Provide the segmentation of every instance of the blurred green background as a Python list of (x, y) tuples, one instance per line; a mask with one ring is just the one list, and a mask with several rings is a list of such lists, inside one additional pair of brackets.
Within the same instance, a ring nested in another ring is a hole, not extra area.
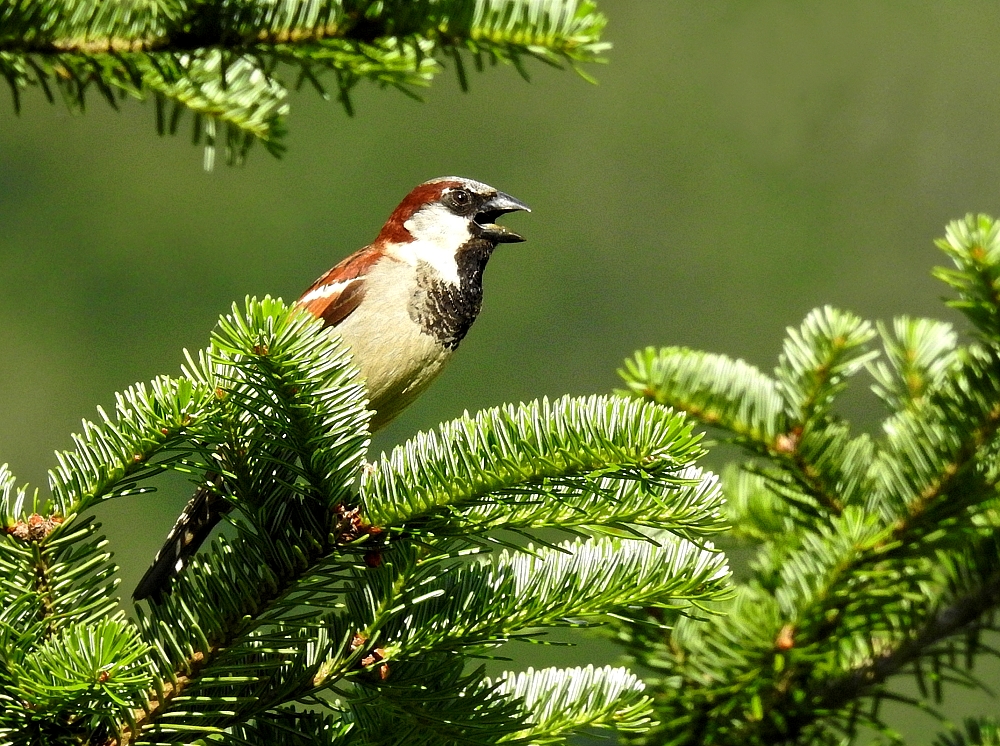
[[(414, 184), (431, 177), (456, 173), (485, 181), (529, 203), (535, 212), (505, 221), (528, 237), (528, 243), (501, 247), (487, 271), (485, 311), (441, 380), (375, 443), (383, 449), (462, 411), (533, 397), (606, 392), (616, 385), (615, 369), (626, 355), (647, 344), (681, 344), (728, 353), (770, 370), (786, 327), (825, 302), (877, 319), (903, 313), (957, 319), (938, 302), (945, 290), (928, 273), (943, 257), (932, 245), (947, 221), (971, 211), (997, 212), (1000, 183), (1000, 7), (984, 0), (603, 1), (612, 49), (609, 66), (589, 67), (599, 86), (534, 63), (530, 85), (507, 67), (472, 76), (468, 94), (445, 72), (420, 102), (366, 85), (355, 92), (355, 118), (309, 91), (293, 95), (288, 154), (280, 161), (257, 149), (245, 167), (202, 171), (200, 151), (183, 136), (158, 138), (152, 106), (130, 102), (116, 115), (95, 96), (82, 118), (31, 94), (17, 118), (8, 99), (0, 113), (0, 455), (21, 479), (43, 485), (53, 449), (70, 447), (70, 434), (118, 389), (179, 368), (182, 347), (203, 347), (218, 315), (247, 294), (295, 297), (334, 262), (372, 239), (395, 204)], [(103, 516), (130, 590), (186, 500), (186, 486), (107, 506)], [(929, 743), (936, 728), (907, 709), (893, 717), (914, 744)], [(869, 427), (882, 412), (862, 390), (849, 395), (844, 413)], [(953, 715), (996, 708), (991, 699), (959, 693), (946, 702)], [(582, 653), (560, 649), (546, 660), (578, 661)]]

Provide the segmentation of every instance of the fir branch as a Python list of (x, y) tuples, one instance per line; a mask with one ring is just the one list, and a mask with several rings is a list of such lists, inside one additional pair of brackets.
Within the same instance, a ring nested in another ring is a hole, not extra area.
[(40, 717), (50, 717), (65, 709), (79, 713), (80, 708), (106, 718), (100, 707), (94, 706), (97, 701), (109, 700), (119, 707), (127, 707), (131, 700), (147, 687), (150, 679), (145, 658), (146, 647), (138, 638), (133, 627), (123, 619), (111, 617), (95, 623), (79, 623), (63, 628), (58, 635), (31, 652), (13, 668), (15, 689)]
[(511, 489), (477, 503), (459, 506), (449, 505), (445, 515), (411, 524), (411, 531), (442, 536), (468, 534), (469, 530), (481, 531), (500, 529), (520, 531), (550, 528), (571, 531), (584, 529), (592, 532), (633, 535), (635, 525), (667, 530), (688, 539), (729, 529), (724, 519), (724, 500), (715, 476), (696, 467), (686, 467), (673, 476), (637, 481), (608, 477), (590, 480), (550, 480), (528, 486), (520, 491)]
[(619, 373), (632, 394), (684, 411), (706, 425), (722, 428), (733, 434), (737, 442), (762, 452), (772, 450), (779, 434), (786, 431), (781, 399), (775, 382), (747, 363), (724, 356), (677, 347), (667, 347), (659, 350), (649, 347), (627, 360)]
[[(525, 628), (551, 626), (610, 612), (627, 613), (637, 605), (679, 605), (718, 596), (725, 578), (724, 557), (669, 536), (661, 536), (661, 548), (646, 541), (622, 541), (613, 539), (565, 544), (556, 548), (502, 553), (492, 562), (469, 564), (447, 562), (452, 555), (438, 539), (433, 546), (418, 546), (406, 540), (391, 542), (378, 553), (378, 563), (358, 571), (357, 592), (349, 591), (347, 618), (364, 627), (357, 633), (358, 649), (369, 652), (361, 662), (371, 669), (366, 686), (382, 692), (371, 706), (397, 713), (403, 724), (393, 726), (397, 738), (404, 732), (406, 743), (446, 743), (455, 726), (452, 715), (426, 713), (419, 718), (436, 723), (430, 736), (405, 713), (398, 700), (408, 689), (397, 680), (398, 670), (448, 650), (475, 651), (518, 635)], [(477, 740), (465, 729), (463, 739), (485, 743), (510, 729), (509, 718), (507, 727), (482, 731), (478, 719), (474, 730), (483, 740)], [(465, 704), (454, 703), (460, 713), (483, 706), (474, 699)], [(333, 677), (346, 670), (334, 660), (321, 668), (333, 667)], [(428, 696), (425, 685), (416, 693), (423, 703)], [(465, 716), (456, 715), (459, 725)]]
[(354, 727), (354, 723), (344, 719), (341, 713), (327, 713), (312, 711), (301, 711), (288, 708), (283, 708), (233, 728), (232, 740), (236, 743), (263, 744), (280, 744), (287, 746), (344, 746), (349, 743), (348, 734)]
[[(858, 319), (820, 310), (788, 343), (778, 373), (789, 410), (785, 416), (804, 425), (793, 444), (764, 453), (748, 444), (756, 459), (742, 476), (726, 475), (736, 521), (747, 515), (755, 521), (749, 534), (760, 543), (750, 575), (718, 624), (701, 628), (682, 619), (669, 641), (635, 625), (618, 631), (640, 660), (660, 672), (658, 710), (662, 723), (656, 735), (635, 737), (636, 743), (665, 738), (671, 743), (725, 744), (834, 743), (853, 737), (862, 725), (884, 730), (877, 704), (894, 696), (884, 685), (892, 675), (929, 669), (935, 687), (948, 680), (976, 686), (976, 679), (966, 671), (976, 653), (986, 649), (979, 638), (1000, 604), (1000, 551), (996, 508), (1000, 474), (995, 464), (1000, 436), (1000, 351), (992, 325), (1000, 298), (993, 292), (1000, 254), (994, 222), (982, 216), (952, 225), (943, 246), (960, 268), (938, 273), (961, 293), (955, 305), (970, 315), (984, 341), (959, 347), (949, 324), (898, 318), (892, 333), (880, 326), (888, 361), (871, 366), (878, 393), (893, 409), (880, 438), (850, 437), (848, 428), (829, 413), (829, 402), (867, 357), (862, 348), (872, 329)], [(832, 516), (811, 509), (795, 490), (804, 484), (787, 461), (794, 450), (844, 509)]]
[[(232, 313), (221, 319), (209, 353), (215, 372), (216, 391), (221, 389), (228, 404), (239, 410), (240, 416), (247, 416), (261, 432), (250, 437), (266, 441), (267, 436), (280, 434), (282, 446), (294, 452), (301, 467), (302, 489), (318, 495), (329, 511), (342, 502), (361, 462), (361, 452), (368, 446), (367, 421), (371, 414), (358, 405), (366, 393), (346, 349), (324, 329), (323, 322), (269, 297), (259, 302), (248, 299), (245, 315), (234, 305)], [(359, 454), (345, 460), (344, 453)]]
[[(480, 70), (484, 61), (513, 64), (522, 71), (524, 56), (559, 66), (562, 62), (575, 66), (598, 60), (609, 45), (599, 40), (606, 21), (591, 2), (572, 0), (447, 0), (427, 1), (259, 0), (237, 3), (184, 0), (106, 3), (95, 0), (41, 0), (6, 4), (0, 8), (0, 74), (8, 81), (17, 111), (25, 89), (40, 88), (50, 102), (57, 90), (70, 108), (83, 110), (88, 90), (95, 90), (115, 109), (125, 96), (156, 98), (159, 132), (175, 132), (181, 111), (194, 112), (194, 142), (206, 142), (206, 167), (211, 167), (217, 142), (225, 142), (228, 161), (238, 163), (258, 140), (275, 156), (282, 151), (283, 117), (288, 113), (287, 88), (278, 66), (283, 63), (326, 95), (318, 76), (324, 71), (334, 75), (339, 98), (350, 113), (349, 90), (362, 79), (398, 88), (412, 95), (413, 87), (427, 85), (442, 68), (442, 59), (461, 60), (460, 51), (470, 54)], [(165, 110), (168, 101), (174, 107), (168, 124)], [(464, 67), (458, 62), (459, 77), (465, 87)]]
[(3, 585), (8, 599), (31, 598), (37, 618), (45, 622), (48, 637), (67, 624), (93, 622), (107, 614), (117, 605), (111, 594), (117, 582), (105, 539), (97, 534), (98, 524), (80, 514), (102, 499), (147, 491), (139, 483), (176, 465), (192, 452), (183, 445), (188, 431), (210, 406), (210, 395), (187, 382), (163, 377), (148, 386), (136, 385), (117, 397), (114, 419), (99, 408), (102, 425), (84, 421), (83, 434), (72, 436), (77, 450), (57, 453), (59, 467), (49, 473), (51, 497), (42, 503), (35, 497), (30, 518), (18, 518), (26, 508), (26, 490), (15, 490), (12, 478), (6, 478), (0, 508), (8, 531), (0, 542), (0, 562), (8, 568)]
[(873, 389), (878, 396), (883, 399), (892, 412), (919, 406), (929, 392), (936, 388), (959, 361), (956, 352), (957, 336), (951, 324), (928, 319), (915, 319), (903, 316), (893, 320), (892, 332), (881, 322), (877, 326), (885, 348), (885, 361), (878, 361), (869, 365), (869, 370), (876, 382)]
[(0, 51), (33, 53), (161, 51), (189, 52), (201, 49), (260, 49), (263, 45), (339, 39), (364, 42), (376, 38), (436, 37), (449, 45), (461, 45), (469, 41), (506, 46), (510, 55), (519, 47), (536, 53), (586, 59), (608, 48), (594, 39), (606, 22), (592, 3), (570, 0), (448, 0), (441, 2), (383, 2), (347, 3), (336, 0), (306, 3), (300, 0), (220, 6), (189, 3), (182, 0), (161, 0), (157, 3), (110, 6), (98, 3), (49, 0), (38, 5), (25, 3), (10, 5), (1, 19), (7, 32), (0, 37)]
[[(867, 694), (878, 696), (881, 692), (877, 689), (891, 677), (920, 660), (934, 655), (935, 645), (983, 629), (991, 629), (983, 619), (1000, 606), (1000, 572), (995, 572), (970, 593), (954, 599), (931, 614), (924, 624), (913, 630), (896, 645), (888, 646), (862, 665), (850, 670), (840, 677), (827, 681), (816, 694), (818, 703), (828, 712), (839, 712), (851, 701)], [(790, 722), (790, 736), (794, 737), (794, 723)]]
[(486, 679), (481, 666), (470, 672), (463, 671), (463, 657), (444, 654), (434, 654), (393, 664), (391, 673), (384, 681), (378, 675), (359, 680), (357, 690), (349, 698), (351, 713), (364, 736), (358, 739), (365, 746), (392, 746), (396, 744), (411, 746), (484, 746), (504, 741), (526, 725), (523, 711), (516, 699), (501, 692), (498, 685)]
[(380, 632), (379, 641), (390, 660), (396, 651), (410, 648), (429, 649), (489, 645), (504, 641), (522, 629), (563, 625), (614, 612), (623, 615), (638, 607), (681, 604), (717, 598), (725, 589), (728, 572), (723, 554), (698, 548), (688, 542), (662, 534), (659, 546), (647, 541), (610, 538), (563, 543), (553, 548), (530, 548), (525, 552), (502, 552), (490, 564), (426, 569), (400, 590), (391, 614), (375, 624), (370, 633)]
[[(357, 535), (352, 523), (343, 524), (335, 509), (348, 497), (366, 439), (362, 394), (345, 356), (314, 319), (267, 299), (248, 303), (246, 319), (236, 310), (228, 323), (223, 323), (212, 349), (178, 381), (159, 379), (149, 388), (137, 385), (118, 398), (116, 421), (102, 413), (104, 426), (86, 424), (76, 452), (63, 454), (51, 480), (56, 504), (70, 510), (69, 518), (40, 533), (23, 521), (10, 524), (4, 547), (15, 550), (18, 542), (35, 542), (37, 551), (0, 551), (0, 558), (26, 557), (29, 566), (11, 577), (31, 580), (33, 569), (44, 558), (48, 591), (59, 588), (59, 596), (35, 602), (49, 623), (88, 622), (108, 613), (114, 605), (112, 568), (90, 521), (79, 518), (79, 512), (100, 499), (137, 492), (137, 481), (196, 458), (217, 455), (212, 449), (228, 440), (222, 429), (235, 426), (238, 435), (257, 440), (265, 451), (263, 460), (235, 471), (280, 477), (276, 458), (286, 459), (285, 476), (276, 487), (284, 502), (260, 502), (258, 494), (235, 494), (254, 521), (254, 532), (238, 538), (248, 569), (232, 563), (209, 565), (211, 581), (206, 589), (205, 575), (191, 574), (195, 592), (189, 595), (183, 590), (142, 628), (168, 674), (166, 684), (157, 676), (148, 712), (137, 713), (122, 737), (129, 742), (158, 718), (170, 719), (170, 705), (184, 704), (192, 685), (215, 681), (213, 665), (243, 658), (253, 661), (258, 677), (271, 678), (274, 703), (293, 698), (334, 645), (344, 646), (343, 638), (307, 652), (325, 633), (316, 629), (304, 637), (301, 627), (278, 633), (279, 615), (248, 620), (247, 614), (266, 610), (269, 599), (259, 588), (270, 586), (274, 609), (288, 609), (289, 594), (281, 592), (280, 585), (301, 576), (312, 563), (306, 558), (330, 550), (345, 527)], [(4, 512), (10, 516), (22, 510), (25, 494), (4, 481)], [(22, 621), (29, 597), (8, 582), (8, 592)], [(306, 659), (291, 668), (282, 651), (291, 648), (307, 651)], [(226, 599), (220, 614), (200, 600), (204, 598)], [(287, 513), (295, 501), (315, 509)], [(255, 706), (266, 707), (267, 698), (256, 697)], [(272, 624), (269, 638), (258, 630)], [(261, 573), (252, 582), (245, 570)]]
[[(509, 741), (529, 740), (534, 744), (561, 743), (565, 734), (586, 727), (614, 728), (621, 732), (645, 730), (653, 720), (651, 698), (645, 694), (645, 686), (637, 677), (626, 669), (607, 666), (599, 668), (589, 666), (565, 669), (551, 668), (536, 670), (530, 667), (526, 671), (516, 674), (508, 672), (499, 680), (498, 693), (521, 700), (529, 727), (503, 739)], [(575, 695), (581, 689), (597, 690), (585, 701), (580, 701)]]
[[(957, 499), (945, 504), (941, 497), (950, 493), (957, 496), (964, 492), (972, 497), (995, 488), (997, 475), (990, 477), (976, 471), (981, 465), (979, 459), (1000, 428), (1000, 350), (969, 348), (954, 375), (936, 391), (919, 413), (903, 411), (884, 422), (886, 441), (872, 469), (882, 499), (880, 506), (888, 519), (897, 519), (896, 534), (900, 537), (912, 532), (915, 523), (930, 528), (941, 513), (930, 509), (936, 506), (950, 514), (962, 510), (964, 504)], [(980, 486), (981, 491), (964, 489), (964, 483), (971, 479), (975, 481), (986, 479), (987, 483)]]
[[(975, 640), (979, 631), (993, 629), (988, 619), (1000, 603), (1000, 550), (995, 532), (979, 543), (975, 551), (981, 555), (988, 569), (969, 586), (930, 605), (926, 613), (917, 613), (908, 625), (901, 627), (893, 637), (873, 639), (855, 655), (856, 662), (829, 676), (803, 676), (789, 669), (782, 680), (785, 691), (766, 706), (783, 710), (784, 718), (759, 717), (745, 724), (742, 735), (760, 743), (794, 743), (815, 738), (819, 729), (836, 728), (838, 721), (846, 720), (845, 712), (858, 700), (869, 697), (877, 701), (892, 695), (882, 688), (891, 676), (913, 669), (919, 662), (942, 657), (951, 661), (960, 656), (946, 646), (956, 639), (967, 638), (971, 647), (963, 656), (968, 662), (978, 650)], [(805, 633), (800, 627), (793, 627), (788, 637), (796, 647), (809, 644), (808, 639), (819, 639), (820, 635)], [(851, 734), (861, 722), (879, 728), (878, 719), (854, 712), (855, 723), (852, 727), (843, 722), (843, 732)], [(799, 701), (809, 702), (807, 707), (789, 707), (786, 693), (794, 690)], [(882, 604), (887, 594), (865, 600), (861, 598), (862, 603)], [(962, 681), (966, 686), (979, 684), (973, 679)], [(864, 590), (854, 590), (856, 597), (864, 597)], [(837, 634), (827, 629), (824, 634)]]
[[(0, 469), (6, 531), (0, 540), (0, 656), (0, 734), (30, 743), (74, 740), (110, 746), (208, 740), (236, 744), (302, 727), (290, 742), (449, 744), (551, 742), (585, 723), (641, 729), (648, 725), (648, 703), (622, 672), (548, 672), (503, 686), (466, 669), (466, 660), (507, 639), (537, 634), (536, 628), (589, 623), (667, 608), (674, 615), (714, 602), (725, 594), (728, 573), (724, 556), (692, 541), (722, 526), (722, 501), (714, 478), (692, 466), (702, 449), (685, 418), (657, 405), (614, 398), (565, 399), (485, 411), (418, 437), (378, 465), (362, 469), (368, 440), (364, 390), (337, 339), (311, 316), (267, 297), (223, 317), (207, 351), (188, 361), (179, 379), (162, 378), (119, 395), (114, 415), (85, 427), (51, 476), (52, 499), (28, 503), (27, 491)], [(219, 538), (175, 579), (168, 595), (137, 609), (135, 626), (116, 614), (114, 567), (87, 509), (102, 500), (149, 490), (142, 481), (168, 470), (202, 471), (208, 464), (211, 473), (201, 486), (232, 507), (233, 538)], [(493, 529), (531, 529), (563, 522), (566, 530), (589, 529), (644, 538), (586, 538), (554, 547), (517, 547), (488, 532)], [(563, 702), (562, 714), (531, 721), (520, 698), (546, 696)], [(473, 558), (497, 541), (511, 548), (490, 558)], [(361, 472), (364, 508), (357, 507), (356, 481)], [(323, 715), (295, 712), (298, 705), (320, 707)], [(648, 529), (661, 520), (673, 534)], [(35, 581), (39, 566), (47, 572), (42, 586)], [(347, 703), (330, 707), (334, 693)]]
[[(867, 359), (857, 349), (867, 337), (866, 328), (854, 329), (854, 320), (828, 308), (825, 316), (810, 317), (786, 344), (786, 357), (797, 349), (795, 340), (820, 340), (824, 329), (844, 338), (843, 343), (825, 342), (825, 351), (811, 358), (800, 351), (792, 356), (803, 366), (799, 387), (801, 395), (810, 386), (810, 395), (823, 398), (823, 407), (815, 412), (818, 421), (798, 421), (782, 401), (781, 383), (742, 361), (682, 348), (647, 349), (626, 362), (619, 372), (633, 395), (681, 409), (705, 425), (723, 429), (732, 435), (732, 440), (755, 454), (776, 460), (784, 469), (774, 477), (785, 486), (791, 499), (814, 503), (836, 517), (845, 507), (840, 489), (853, 494), (857, 485), (851, 484), (849, 476), (833, 466), (838, 459), (829, 457), (830, 449), (865, 448), (862, 442), (850, 444), (846, 429), (832, 430), (823, 414), (843, 387), (843, 378), (856, 372)], [(791, 381), (795, 376), (789, 371), (785, 376)]]
[(130, 705), (150, 683), (145, 646), (139, 639), (133, 626), (117, 614), (94, 622), (78, 623), (61, 628), (57, 634), (36, 646), (7, 649), (16, 652), (16, 657), (4, 660), (4, 688), (14, 702), (4, 715), (21, 721), (21, 732), (10, 734), (9, 743), (48, 743), (71, 736), (82, 742), (99, 742), (109, 735), (117, 734), (122, 720), (128, 718)]
[[(175, 131), (180, 112), (185, 109), (194, 113), (193, 141), (206, 143), (206, 153), (214, 153), (216, 142), (220, 140), (225, 143), (229, 161), (237, 162), (243, 159), (256, 139), (275, 155), (281, 154), (280, 138), (285, 130), (279, 121), (290, 112), (286, 90), (259, 56), (248, 54), (236, 54), (214, 48), (186, 54), (161, 55), (154, 59), (142, 56), (133, 58), (142, 81), (131, 92), (141, 96), (144, 88), (155, 93), (159, 113), (168, 101), (174, 103), (174, 115), (169, 129), (164, 125), (162, 112), (158, 117), (159, 134)], [(212, 163), (206, 161), (206, 168), (211, 169)]]
[(785, 401), (786, 414), (793, 428), (804, 429), (810, 424), (825, 418), (836, 396), (846, 387), (847, 379), (879, 353), (866, 350), (865, 344), (875, 336), (875, 331), (869, 323), (853, 315), (826, 306), (809, 313), (799, 329), (789, 327), (775, 375), (778, 389)]
[[(886, 696), (875, 686), (913, 661), (932, 656), (935, 642), (966, 632), (975, 621), (998, 604), (995, 569), (971, 590), (935, 612), (927, 599), (931, 578), (924, 557), (937, 546), (949, 547), (974, 525), (962, 502), (954, 498), (954, 490), (936, 496), (934, 525), (948, 527), (926, 537), (917, 522), (887, 528), (872, 515), (865, 516), (855, 507), (829, 526), (801, 532), (797, 550), (783, 549), (763, 557), (754, 574), (769, 584), (769, 596), (754, 595), (754, 606), (757, 611), (773, 598), (773, 616), (766, 622), (747, 614), (748, 605), (735, 609), (719, 626), (720, 634), (686, 646), (678, 659), (709, 649), (711, 677), (748, 675), (759, 666), (769, 670), (769, 684), (759, 684), (736, 701), (748, 699), (754, 715), (727, 725), (717, 725), (706, 731), (709, 722), (686, 717), (690, 737), (700, 742), (791, 743), (837, 721), (836, 714), (863, 696)], [(720, 680), (703, 687), (706, 705), (728, 689)], [(994, 568), (997, 549), (990, 540), (985, 553)], [(995, 494), (995, 487), (977, 485), (972, 494)], [(706, 674), (693, 667), (685, 675), (701, 681)], [(671, 721), (676, 728), (685, 721), (677, 717)], [(840, 675), (838, 666), (846, 666), (847, 673)]]
[(439, 426), (438, 431), (421, 434), (365, 471), (360, 489), (365, 520), (383, 528), (438, 514), (452, 506), (471, 505), (544, 485), (546, 480), (580, 477), (582, 482), (608, 477), (630, 480), (673, 478), (689, 463), (701, 454), (699, 439), (684, 418), (658, 406), (605, 397), (576, 398), (565, 397), (552, 403), (545, 399), (527, 404), (492, 409)]
[(948, 305), (963, 312), (980, 332), (995, 343), (1000, 340), (1000, 224), (988, 216), (968, 214), (964, 220), (953, 221), (947, 226), (945, 237), (937, 241), (936, 245), (950, 257), (955, 265), (955, 269), (937, 267), (933, 274), (957, 291), (960, 298), (948, 301)]
[(790, 535), (795, 525), (795, 511), (788, 510), (788, 502), (777, 495), (772, 482), (764, 475), (750, 466), (731, 463), (722, 471), (721, 480), (723, 492), (726, 497), (726, 512), (734, 537), (754, 543), (769, 541), (775, 542)]
[[(781, 455), (808, 493), (815, 497), (819, 504), (836, 517), (844, 509), (844, 501), (838, 495), (836, 482), (818, 461), (832, 444), (829, 438), (830, 409), (837, 395), (846, 387), (848, 378), (863, 368), (879, 352), (866, 350), (866, 343), (876, 334), (870, 324), (853, 315), (827, 306), (809, 313), (799, 329), (789, 327), (775, 374), (777, 389), (784, 399), (788, 430), (776, 439), (773, 450)], [(820, 438), (820, 444), (809, 442), (814, 438)]]

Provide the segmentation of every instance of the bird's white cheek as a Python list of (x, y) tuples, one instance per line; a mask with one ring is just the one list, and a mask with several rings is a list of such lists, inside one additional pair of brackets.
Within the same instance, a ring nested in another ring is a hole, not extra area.
[(414, 240), (400, 247), (400, 251), (411, 264), (425, 262), (435, 268), (444, 279), (457, 284), (459, 280), (455, 258), (458, 249), (471, 238), (469, 219), (455, 215), (441, 205), (434, 204), (419, 211), (403, 224)]

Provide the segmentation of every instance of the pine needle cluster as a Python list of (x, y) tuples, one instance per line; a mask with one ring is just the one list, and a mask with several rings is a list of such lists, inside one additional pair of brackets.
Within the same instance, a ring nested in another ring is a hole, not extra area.
[[(716, 608), (725, 614), (708, 626), (685, 617), (668, 636), (647, 625), (622, 623), (616, 631), (632, 657), (657, 673), (652, 685), (660, 724), (629, 743), (761, 746), (779, 744), (842, 744), (868, 726), (890, 740), (898, 737), (881, 717), (881, 704), (896, 699), (933, 711), (945, 682), (980, 686), (972, 666), (977, 656), (997, 653), (988, 645), (1000, 599), (1000, 225), (986, 216), (971, 216), (951, 224), (938, 244), (955, 265), (934, 272), (958, 294), (949, 304), (971, 320), (973, 333), (963, 340), (949, 322), (907, 317), (876, 325), (830, 306), (812, 311), (799, 328), (790, 329), (772, 376), (726, 356), (679, 348), (647, 349), (628, 361), (622, 374), (635, 400), (656, 401), (684, 411), (742, 448), (747, 459), (724, 473), (724, 489), (735, 536), (753, 549), (754, 558), (734, 597)], [(873, 390), (888, 410), (877, 435), (854, 432), (833, 407), (853, 377), (865, 370), (874, 378)], [(942, 737), (939, 744), (997, 744), (997, 723), (983, 719)], [(910, 699), (888, 686), (898, 675), (915, 676), (922, 696)]]
[(8, 82), (16, 111), (26, 90), (39, 89), (50, 102), (60, 97), (71, 110), (83, 111), (91, 91), (117, 109), (127, 97), (155, 100), (158, 132), (175, 133), (185, 112), (193, 113), (192, 140), (206, 144), (206, 167), (213, 163), (216, 143), (224, 144), (229, 161), (240, 161), (256, 141), (273, 154), (281, 153), (288, 87), (311, 87), (328, 99), (328, 88), (351, 114), (350, 91), (363, 79), (415, 96), (450, 60), (464, 89), (468, 84), (465, 56), (477, 71), (489, 64), (509, 63), (527, 79), (526, 60), (535, 59), (558, 67), (566, 63), (579, 71), (582, 63), (597, 61), (609, 45), (599, 40), (606, 20), (590, 0), (213, 0), (9, 0), (0, 4), (0, 74)]
[[(365, 391), (338, 340), (310, 315), (268, 298), (249, 302), (221, 319), (208, 349), (188, 358), (179, 377), (161, 377), (118, 394), (115, 410), (87, 423), (51, 472), (48, 498), (18, 485), (5, 466), (0, 477), (0, 744), (333, 744), (344, 745), (554, 744), (580, 728), (603, 727), (639, 732), (652, 724), (651, 701), (638, 677), (621, 667), (550, 668), (486, 677), (482, 661), (507, 641), (535, 641), (548, 629), (643, 615), (649, 607), (674, 615), (716, 602), (727, 590), (727, 560), (703, 538), (724, 528), (724, 509), (718, 480), (693, 464), (703, 448), (686, 417), (658, 404), (617, 397), (566, 398), (494, 408), (423, 433), (369, 463)], [(170, 595), (137, 607), (131, 618), (120, 609), (112, 554), (91, 509), (110, 499), (148, 500), (166, 471), (181, 471), (231, 504), (230, 528), (175, 578)]]

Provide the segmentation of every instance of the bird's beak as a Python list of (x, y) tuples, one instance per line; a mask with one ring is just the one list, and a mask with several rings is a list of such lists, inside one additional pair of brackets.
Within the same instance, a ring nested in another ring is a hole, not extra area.
[(502, 214), (517, 211), (531, 211), (527, 205), (513, 197), (503, 192), (497, 192), (492, 198), (488, 200), (476, 214), (474, 219), (481, 229), (481, 236), (497, 243), (506, 243), (521, 242), (525, 240), (522, 236), (495, 222)]

